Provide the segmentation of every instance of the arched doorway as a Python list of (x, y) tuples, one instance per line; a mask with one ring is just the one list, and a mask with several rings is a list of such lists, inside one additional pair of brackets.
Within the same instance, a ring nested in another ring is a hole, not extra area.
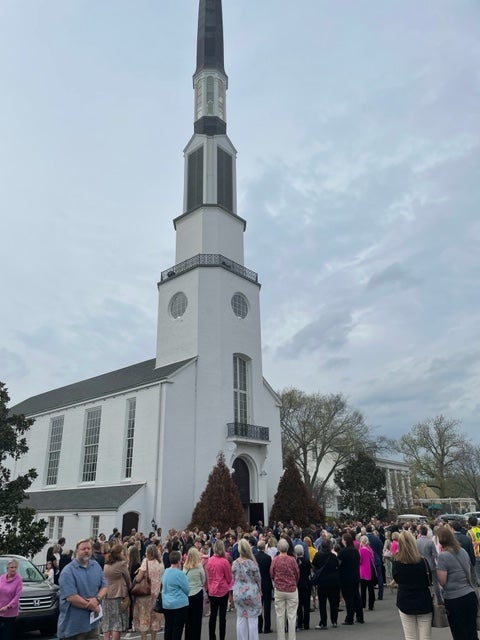
[(246, 462), (241, 458), (236, 458), (233, 464), (234, 473), (233, 478), (239, 490), (242, 504), (248, 515), (248, 509), (250, 502), (250, 473)]
[(130, 535), (132, 529), (136, 529), (138, 531), (139, 514), (135, 512), (128, 512), (123, 515), (122, 524), (122, 537)]
[[(239, 490), (241, 501), (244, 508), (247, 521), (251, 524), (257, 524), (258, 520), (264, 521), (264, 507), (263, 503), (257, 503), (252, 501), (251, 486), (251, 478), (249, 466), (245, 460), (241, 458), (236, 458), (232, 465), (234, 470), (233, 478)], [(254, 485), (254, 493), (255, 491), (255, 483)]]

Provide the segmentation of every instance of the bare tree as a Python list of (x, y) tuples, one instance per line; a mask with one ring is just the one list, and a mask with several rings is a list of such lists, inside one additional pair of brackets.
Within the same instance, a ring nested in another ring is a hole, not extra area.
[(456, 480), (462, 491), (466, 490), (475, 500), (478, 509), (480, 505), (480, 445), (475, 445), (468, 442), (465, 442), (458, 464), (456, 476)]
[(429, 486), (438, 490), (440, 498), (447, 497), (448, 489), (461, 461), (465, 443), (464, 435), (458, 429), (459, 421), (439, 415), (413, 426), (410, 432), (402, 436), (399, 442), (399, 449), (405, 457), (417, 482), (423, 482)]
[[(321, 395), (317, 394), (307, 394), (295, 388), (289, 388), (279, 393), (282, 401), (281, 414), (282, 439), (284, 456), (291, 453), (306, 485), (317, 495), (323, 495), (336, 470), (360, 450), (367, 449), (377, 451), (371, 439), (369, 430), (361, 413), (349, 406), (347, 400), (340, 394)], [(322, 463), (321, 475), (319, 473)]]

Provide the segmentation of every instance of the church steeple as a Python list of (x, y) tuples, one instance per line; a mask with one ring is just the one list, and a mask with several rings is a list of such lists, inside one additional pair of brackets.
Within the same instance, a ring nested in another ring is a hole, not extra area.
[(195, 74), (197, 74), (204, 69), (216, 69), (225, 75), (224, 64), (223, 29), (222, 9), (221, 0), (200, 0), (198, 19), (197, 48), (197, 66)]
[[(185, 158), (185, 180), (183, 216), (188, 216), (202, 208), (201, 216), (217, 219), (216, 231), (209, 234), (209, 241), (202, 233), (196, 246), (198, 253), (212, 252), (206, 250), (207, 244), (211, 245), (213, 237), (217, 239), (217, 252), (225, 255), (226, 248), (223, 243), (224, 235), (219, 233), (219, 229), (227, 224), (231, 227), (232, 221), (225, 223), (220, 220), (229, 214), (233, 214), (237, 220), (233, 225), (237, 228), (238, 218), (236, 208), (236, 150), (226, 133), (226, 95), (228, 80), (224, 70), (224, 50), (221, 0), (199, 0), (196, 71), (193, 76), (194, 100), (194, 134), (184, 150)], [(177, 218), (174, 222), (177, 233), (177, 257), (185, 258), (185, 246), (191, 247), (191, 243), (184, 243), (185, 229), (181, 233)], [(239, 239), (236, 243), (235, 256), (243, 255), (243, 240)], [(208, 215), (204, 208), (208, 206)]]
[(225, 103), (228, 80), (224, 68), (223, 21), (221, 0), (200, 0), (199, 7), (197, 41), (197, 65), (193, 80), (193, 84), (195, 91), (195, 121), (194, 130), (196, 134), (217, 135), (226, 134), (226, 107)]

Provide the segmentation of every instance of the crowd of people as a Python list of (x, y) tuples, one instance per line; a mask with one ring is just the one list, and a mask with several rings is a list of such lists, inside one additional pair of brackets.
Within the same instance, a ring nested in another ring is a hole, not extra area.
[[(466, 531), (457, 523), (429, 526), (412, 522), (389, 526), (373, 517), (370, 523), (324, 526), (313, 525), (303, 530), (292, 522), (265, 527), (260, 523), (246, 532), (239, 528), (226, 531), (171, 531), (164, 537), (159, 529), (146, 536), (134, 530), (125, 538), (115, 529), (109, 537), (101, 533), (96, 540), (85, 539), (78, 542), (74, 554), (66, 549), (64, 538), (47, 551), (46, 576), (60, 586), (59, 638), (97, 639), (99, 626), (105, 640), (119, 640), (122, 633), (136, 631), (146, 640), (148, 635), (154, 640), (161, 631), (168, 640), (200, 640), (203, 616), (208, 616), (209, 640), (225, 639), (227, 611), (235, 609), (237, 640), (258, 640), (259, 633), (272, 633), (272, 601), (278, 640), (295, 640), (297, 631), (311, 628), (311, 614), (318, 609), (319, 620), (314, 628), (323, 631), (339, 624), (339, 612), (346, 611), (342, 625), (364, 624), (366, 610), (371, 611), (383, 597), (385, 587), (394, 592), (405, 639), (431, 640), (432, 590), (446, 608), (453, 640), (473, 640), (477, 639), (476, 620), (478, 604), (475, 585), (480, 583), (480, 528), (474, 517)], [(4, 618), (15, 619), (15, 599), (7, 603), (5, 593), (19, 592), (14, 560), (0, 583), (0, 626)], [(160, 593), (163, 612), (154, 611)]]

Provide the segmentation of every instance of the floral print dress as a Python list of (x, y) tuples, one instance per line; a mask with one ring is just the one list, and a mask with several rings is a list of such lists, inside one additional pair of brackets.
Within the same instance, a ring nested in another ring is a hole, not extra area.
[(151, 595), (136, 597), (135, 601), (133, 618), (135, 630), (140, 632), (153, 631), (159, 631), (161, 627), (162, 615), (152, 611), (161, 587), (161, 581), (164, 570), (163, 564), (155, 560), (148, 560), (144, 559), (141, 566), (141, 570), (147, 572), (147, 561), (148, 563), (148, 574), (151, 581)]
[(232, 572), (234, 580), (233, 595), (237, 616), (242, 617), (258, 617), (262, 611), (261, 602), (261, 581), (259, 569), (257, 563), (249, 559), (239, 558), (233, 562), (232, 568)]

